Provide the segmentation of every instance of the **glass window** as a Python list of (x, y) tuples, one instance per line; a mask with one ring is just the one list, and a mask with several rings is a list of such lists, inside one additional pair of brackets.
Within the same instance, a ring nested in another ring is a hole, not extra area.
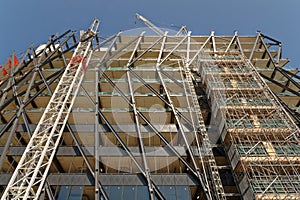
[(148, 187), (146, 186), (137, 186), (137, 199), (140, 200), (140, 199), (143, 200), (149, 200), (149, 196)]
[(177, 200), (184, 200), (191, 199), (190, 195), (189, 188), (188, 186), (175, 186), (176, 188), (176, 192)]
[(137, 199), (136, 197), (136, 193), (137, 189), (136, 186), (123, 186), (123, 200), (127, 200), (128, 199), (133, 200)]
[(159, 186), (162, 188), (162, 192), (165, 198), (168, 199), (176, 199), (176, 195), (175, 188), (174, 186)]
[[(110, 200), (129, 200), (127, 199), (134, 200), (150, 200), (149, 192), (147, 186), (104, 186), (104, 189), (109, 197)], [(189, 187), (187, 186), (158, 186), (158, 189), (167, 200), (171, 199), (172, 200), (186, 200), (191, 199), (190, 194)], [(70, 197), (70, 200), (77, 200), (78, 198), (71, 199)], [(79, 194), (82, 196), (82, 193)], [(100, 198), (101, 200), (104, 198)], [(154, 198), (157, 199), (157, 197)]]
[[(103, 186), (105, 192), (108, 197), (109, 197), (110, 193), (110, 187), (108, 186)], [(100, 196), (100, 199), (103, 200), (104, 200), (104, 198), (101, 194)]]
[(58, 197), (58, 200), (68, 200), (69, 195), (71, 187), (69, 186), (62, 186), (61, 185), (60, 190)]
[(83, 186), (73, 186), (72, 185), (71, 190), (69, 197), (69, 200), (81, 200), (83, 192)]
[(122, 199), (122, 187), (120, 186), (110, 186), (110, 198), (108, 199), (113, 200), (118, 200)]

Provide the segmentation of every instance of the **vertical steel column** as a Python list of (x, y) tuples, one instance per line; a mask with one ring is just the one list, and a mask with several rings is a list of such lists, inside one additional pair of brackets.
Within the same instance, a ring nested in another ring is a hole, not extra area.
[(213, 53), (216, 53), (217, 52), (215, 40), (215, 34), (214, 36), (215, 31), (211, 31), (211, 36), (213, 51)]
[[(100, 195), (99, 190), (100, 187), (99, 182), (99, 151), (98, 153), (99, 147), (99, 132), (98, 128), (99, 124), (99, 97), (98, 99), (99, 91), (99, 82), (100, 74), (99, 67), (97, 67), (95, 77), (96, 75), (95, 84), (95, 98), (96, 98), (94, 103), (95, 105), (95, 134), (94, 139), (95, 137), (94, 145), (95, 145), (94, 149), (95, 153), (95, 169), (94, 173), (95, 183), (95, 199), (100, 199)], [(120, 34), (120, 32), (114, 37), (109, 39), (108, 41), (113, 40), (109, 47), (103, 56), (100, 61), (100, 63), (103, 62), (103, 61), (107, 55), (111, 55), (111, 51), (112, 47), (114, 47)], [(102, 191), (102, 195), (107, 199), (106, 195)]]
[(130, 76), (130, 72), (128, 68), (129, 63), (132, 61), (134, 55), (137, 50), (139, 43), (140, 43), (144, 33), (144, 31), (140, 36), (136, 44), (135, 48), (132, 53), (130, 59), (128, 60), (126, 74), (127, 79), (128, 83), (129, 90), (131, 98), (130, 98), (134, 113), (135, 126), (138, 137), (140, 149), (142, 156), (144, 167), (145, 173), (148, 181), (148, 186), (150, 197), (151, 200), (153, 200), (155, 199), (155, 195), (153, 189), (153, 188), (150, 177), (150, 169), (149, 169), (144, 145), (141, 131), (140, 129), (139, 118), (136, 106), (135, 100), (134, 93)]
[(153, 188), (150, 177), (150, 170), (148, 166), (145, 149), (142, 136), (140, 129), (139, 119), (136, 107), (135, 100), (130, 77), (129, 70), (127, 70), (126, 75), (127, 73), (127, 78), (131, 97), (131, 101), (134, 113), (134, 118), (136, 130), (138, 137), (139, 144), (142, 157), (144, 166), (145, 173), (148, 181), (148, 187), (150, 194), (150, 196), (151, 200), (154, 200), (155, 198), (153, 190)]
[(98, 200), (100, 199), (99, 189), (99, 185), (98, 181), (99, 177), (99, 152), (98, 154), (99, 146), (99, 133), (98, 129), (99, 123), (98, 117), (99, 107), (99, 97), (98, 99), (99, 91), (98, 85), (99, 81), (99, 70), (96, 70), (95, 79), (95, 138), (94, 145), (95, 145), (94, 149), (95, 153), (95, 170), (94, 174), (95, 182), (95, 199)]
[[(158, 58), (157, 57), (156, 70), (157, 74), (166, 94), (168, 101), (178, 125), (179, 130), (178, 131), (181, 135), (183, 138), (188, 152), (190, 156), (197, 173), (199, 180), (208, 199), (211, 199), (211, 195), (207, 184), (205, 184), (201, 175), (200, 170), (191, 150), (190, 145), (186, 137), (181, 123), (171, 98), (168, 90), (162, 76), (160, 71), (162, 63), (169, 57), (170, 53), (163, 59), (162, 60), (162, 56), (167, 36), (167, 32), (165, 32), (162, 44), (160, 50)], [(172, 52), (182, 43), (178, 43), (176, 46), (171, 52)], [(191, 34), (190, 32), (189, 32), (182, 42), (187, 38), (187, 36)]]
[(279, 44), (277, 55), (277, 62), (279, 66), (280, 59), (281, 61), (282, 51), (282, 44), (280, 41), (279, 43), (278, 46)]
[[(94, 176), (95, 182), (95, 199), (100, 199), (101, 195), (104, 197), (105, 200), (108, 200), (108, 197), (104, 190), (104, 189), (101, 183), (100, 184), (99, 176), (100, 168), (99, 161), (100, 163), (99, 156), (99, 151), (98, 153), (99, 147), (99, 139), (100, 141), (99, 134), (99, 128), (98, 130), (99, 124), (99, 118), (100, 120), (99, 113), (99, 96), (98, 98), (99, 92), (99, 84), (100, 72), (98, 67), (96, 67), (95, 82), (95, 102), (94, 102), (85, 89), (81, 86), (84, 92), (91, 102), (95, 107), (95, 145), (94, 149), (95, 153), (95, 171), (91, 174)], [(101, 61), (105, 58), (105, 55), (104, 55)], [(115, 39), (114, 42), (112, 43), (115, 43)], [(87, 161), (89, 164), (88, 160)], [(100, 188), (100, 192), (99, 191)]]

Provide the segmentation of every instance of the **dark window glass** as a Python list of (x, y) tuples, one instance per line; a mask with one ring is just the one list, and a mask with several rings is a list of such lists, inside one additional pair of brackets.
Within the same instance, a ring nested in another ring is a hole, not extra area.
[(137, 186), (137, 199), (140, 200), (149, 200), (149, 196), (148, 187), (146, 186)]
[(60, 190), (58, 197), (58, 200), (68, 200), (69, 195), (71, 187), (69, 186), (62, 186), (61, 185)]
[[(107, 196), (109, 197), (110, 193), (110, 187), (108, 186), (103, 186), (103, 188)], [(100, 196), (100, 200), (104, 200), (104, 198), (101, 194)]]
[(83, 190), (83, 186), (73, 186), (72, 185), (70, 194), (69, 196), (69, 200), (81, 200), (82, 198)]
[(122, 197), (122, 186), (110, 186), (110, 198), (108, 199), (113, 200), (120, 200)]
[(177, 200), (186, 200), (191, 199), (190, 195), (189, 188), (188, 186), (175, 186), (176, 188), (176, 192)]
[(176, 199), (176, 195), (175, 188), (174, 186), (160, 186), (161, 190), (161, 191), (166, 199)]
[(123, 186), (123, 200), (136, 200), (137, 186)]

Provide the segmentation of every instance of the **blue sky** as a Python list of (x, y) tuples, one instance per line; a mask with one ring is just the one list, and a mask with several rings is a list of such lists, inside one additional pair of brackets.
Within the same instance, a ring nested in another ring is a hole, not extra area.
[(0, 5), (0, 65), (5, 63), (8, 57), (14, 50), (18, 53), (25, 51), (32, 43), (36, 46), (47, 41), (49, 36), (58, 32), (61, 33), (69, 29), (76, 30), (85, 29), (95, 17), (101, 20), (100, 31), (102, 35), (109, 36), (121, 30), (125, 30), (142, 26), (141, 22), (135, 19), (134, 14), (137, 12), (145, 16), (155, 24), (161, 27), (172, 28), (171, 26), (177, 26), (186, 25), (193, 35), (205, 35), (209, 34), (211, 30), (215, 30), (217, 35), (232, 35), (234, 30), (238, 30), (239, 35), (255, 35), (257, 30), (261, 30), (265, 34), (279, 40), (283, 43), (283, 57), (289, 58), (292, 61), (287, 65), (300, 68), (300, 11), (300, 1), (298, 0), (227, 0), (210, 0), (205, 1), (201, 0), (109, 0), (54, 0), (50, 1), (42, 0), (30, 0), (26, 1), (18, 0), (1, 0)]

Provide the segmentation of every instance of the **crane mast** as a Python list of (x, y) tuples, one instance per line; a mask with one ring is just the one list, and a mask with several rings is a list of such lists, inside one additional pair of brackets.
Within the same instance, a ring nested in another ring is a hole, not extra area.
[(58, 146), (70, 113), (71, 111), (87, 68), (92, 52), (92, 41), (97, 31), (99, 24), (99, 20), (95, 19), (90, 27), (81, 37), (77, 47), (70, 60), (41, 118), (11, 178), (0, 200), (15, 200), (38, 199), (45, 184), (50, 167)]
[(164, 32), (157, 27), (147, 19), (141, 15), (137, 13), (136, 14), (136, 18), (140, 20), (152, 30), (156, 33), (161, 36), (164, 35)]

